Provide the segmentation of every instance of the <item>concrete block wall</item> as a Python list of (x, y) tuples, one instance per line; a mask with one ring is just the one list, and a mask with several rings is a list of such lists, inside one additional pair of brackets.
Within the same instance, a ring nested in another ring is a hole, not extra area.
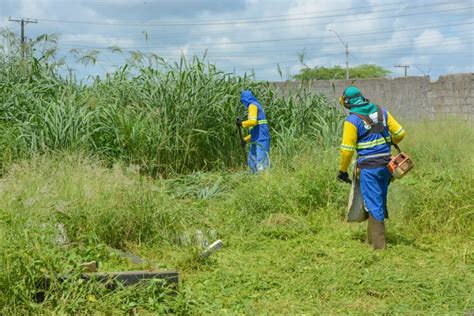
[[(352, 84), (360, 88), (365, 96), (375, 103), (385, 107), (397, 117), (406, 120), (413, 120), (443, 118), (454, 116), (464, 120), (474, 120), (474, 73), (442, 75), (437, 81), (431, 82), (429, 77), (419, 77), (371, 79), (356, 79)], [(336, 102), (347, 84), (345, 80), (316, 80), (305, 84), (315, 92), (325, 94), (330, 101)], [(276, 82), (272, 83), (283, 93), (296, 92), (301, 82)]]
[(474, 74), (456, 74), (452, 75), (441, 76), (436, 82), (432, 83), (432, 88), (429, 94), (429, 98), (433, 104), (435, 115), (438, 118), (452, 117), (453, 116), (463, 119), (470, 120), (474, 120)]

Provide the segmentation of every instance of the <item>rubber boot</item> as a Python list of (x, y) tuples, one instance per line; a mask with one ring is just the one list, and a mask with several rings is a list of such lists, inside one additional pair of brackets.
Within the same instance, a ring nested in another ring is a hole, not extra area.
[(374, 250), (380, 250), (385, 248), (385, 227), (384, 222), (380, 222), (375, 219), (372, 215), (369, 215), (369, 229), (371, 237), (370, 240)]

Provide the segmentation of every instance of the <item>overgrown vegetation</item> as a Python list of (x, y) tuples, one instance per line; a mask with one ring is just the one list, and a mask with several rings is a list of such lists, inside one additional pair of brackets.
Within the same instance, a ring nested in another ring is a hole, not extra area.
[[(374, 253), (365, 243), (365, 224), (347, 224), (344, 219), (348, 186), (335, 180), (337, 168), (337, 143), (340, 136), (341, 114), (321, 97), (304, 90), (290, 96), (277, 93), (267, 84), (224, 74), (199, 59), (170, 65), (157, 57), (137, 54), (135, 62), (104, 78), (85, 84), (58, 75), (59, 59), (38, 56), (22, 59), (4, 51), (0, 73), (0, 151), (3, 175), (0, 183), (0, 314), (5, 315), (40, 314), (110, 314), (123, 313), (223, 314), (406, 313), (465, 314), (473, 310), (474, 266), (474, 184), (472, 170), (473, 126), (456, 122), (428, 122), (405, 126), (409, 135), (401, 147), (413, 156), (417, 167), (409, 176), (392, 184), (389, 205), (388, 250)], [(272, 170), (257, 176), (250, 176), (243, 168), (232, 119), (241, 111), (237, 96), (243, 87), (255, 89), (268, 109), (274, 140), (272, 150)], [(81, 282), (79, 263), (98, 259), (101, 271), (178, 268), (182, 280), (177, 293), (170, 293), (158, 283), (110, 291), (101, 284)], [(198, 256), (205, 240), (211, 242), (218, 238), (224, 240), (225, 247), (205, 261)], [(45, 276), (56, 277), (65, 274), (72, 276), (67, 282), (54, 281), (41, 303), (35, 299)], [(117, 254), (117, 249), (132, 252), (147, 260), (143, 263), (133, 263)], [(63, 227), (68, 237), (64, 243)]]
[[(235, 167), (241, 162), (239, 143), (234, 121), (245, 110), (240, 101), (240, 90), (252, 89), (266, 108), (275, 144), (282, 144), (288, 140), (300, 142), (306, 139), (322, 144), (335, 143), (340, 126), (340, 111), (327, 103), (324, 97), (302, 90), (288, 96), (273, 89), (268, 83), (256, 82), (247, 77), (239, 77), (221, 72), (215, 66), (195, 57), (191, 62), (183, 58), (177, 63), (169, 63), (156, 55), (133, 52), (131, 62), (103, 78), (93, 78), (90, 84), (78, 83), (72, 75), (65, 79), (58, 75), (62, 63), (55, 63), (54, 44), (45, 37), (39, 40), (38, 47), (49, 47), (26, 59), (20, 56), (20, 51), (13, 38), (8, 50), (4, 50), (0, 57), (7, 63), (0, 70), (0, 124), (2, 132), (0, 140), (0, 162), (5, 166), (16, 159), (59, 150), (80, 151), (98, 156), (112, 163), (116, 160), (138, 165), (143, 172), (154, 176), (187, 173), (197, 170), (208, 170)], [(78, 59), (90, 61), (98, 56), (88, 53)]]
[[(328, 80), (345, 79), (346, 73), (346, 68), (341, 66), (337, 65), (332, 67), (317, 66), (313, 68), (308, 67), (304, 67), (298, 75), (293, 76), (294, 79), (303, 81), (314, 80)], [(390, 72), (390, 71), (380, 66), (372, 64), (364, 64), (353, 67), (349, 67), (350, 78), (353, 79), (381, 78), (386, 77)]]
[[(0, 304), (3, 314), (18, 314), (48, 312), (64, 313), (123, 312), (137, 306), (138, 311), (188, 313), (210, 313), (218, 311), (230, 313), (345, 313), (349, 312), (390, 313), (465, 313), (473, 308), (472, 293), (474, 274), (473, 232), (474, 182), (471, 172), (459, 172), (472, 164), (472, 158), (463, 151), (474, 149), (467, 140), (474, 136), (472, 127), (454, 122), (450, 124), (425, 123), (407, 127), (408, 137), (403, 148), (413, 155), (417, 165), (412, 174), (392, 184), (389, 205), (391, 218), (388, 223), (388, 250), (374, 253), (365, 243), (365, 224), (346, 224), (343, 218), (349, 186), (333, 180), (337, 164), (337, 149), (322, 150), (316, 145), (290, 158), (274, 151), (275, 163), (271, 172), (252, 178), (244, 171), (199, 173), (166, 180), (155, 180), (139, 174), (137, 168), (118, 164), (109, 169), (94, 159), (81, 156), (46, 155), (19, 163), (11, 167), (1, 182), (0, 238)], [(167, 296), (157, 287), (119, 290), (111, 293), (97, 284), (82, 284), (76, 279), (55, 285), (41, 304), (33, 303), (38, 281), (44, 276), (78, 272), (78, 263), (96, 259), (100, 261), (102, 271), (130, 270), (146, 268), (178, 268), (182, 278), (178, 297)], [(206, 261), (198, 259), (197, 231), (211, 242), (218, 238), (224, 240), (225, 248)], [(134, 264), (114, 254), (117, 248), (135, 253), (147, 259), (147, 264)], [(59, 222), (67, 230), (69, 245), (57, 244)], [(447, 131), (438, 138), (426, 137), (441, 129)]]

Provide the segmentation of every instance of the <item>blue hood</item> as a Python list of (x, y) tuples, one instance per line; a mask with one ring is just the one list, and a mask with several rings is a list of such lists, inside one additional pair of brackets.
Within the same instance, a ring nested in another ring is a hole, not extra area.
[(250, 90), (243, 90), (241, 93), (241, 102), (246, 106), (244, 107), (248, 108), (250, 104), (258, 104), (258, 102), (256, 98)]

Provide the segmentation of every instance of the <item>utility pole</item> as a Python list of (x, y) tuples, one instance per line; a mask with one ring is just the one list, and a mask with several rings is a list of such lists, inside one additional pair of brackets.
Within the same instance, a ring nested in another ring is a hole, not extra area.
[(411, 66), (407, 65), (394, 65), (394, 67), (404, 68), (404, 76), (406, 79), (407, 75), (407, 69)]
[(38, 23), (37, 20), (23, 19), (13, 19), (10, 17), (9, 16), (9, 21), (16, 22), (20, 23), (21, 27), (21, 48), (23, 57), (25, 57), (24, 45), (26, 41), (25, 34), (25, 26), (30, 23)]
[(346, 66), (346, 80), (349, 81), (349, 56), (348, 43), (344, 42), (337, 32), (331, 29), (327, 30), (336, 34), (336, 35), (344, 46), (345, 48)]

